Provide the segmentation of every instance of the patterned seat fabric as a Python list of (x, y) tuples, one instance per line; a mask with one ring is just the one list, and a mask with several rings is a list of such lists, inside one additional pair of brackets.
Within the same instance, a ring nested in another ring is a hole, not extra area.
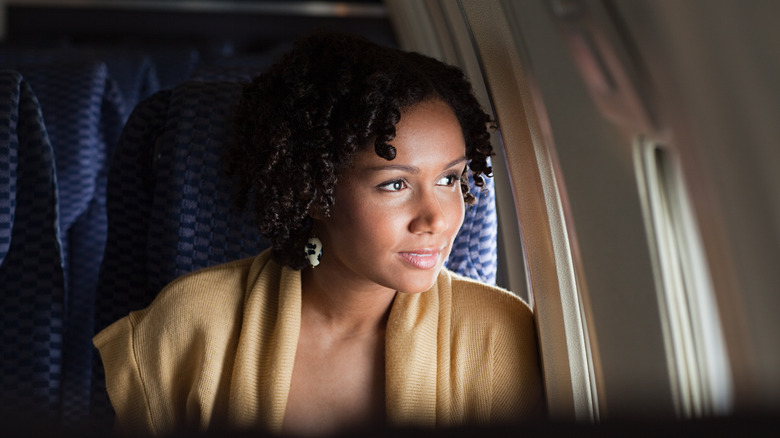
[(79, 63), (84, 64), (105, 63), (111, 81), (118, 95), (124, 103), (122, 116), (125, 120), (132, 109), (137, 103), (160, 89), (160, 84), (155, 64), (149, 55), (140, 50), (120, 49), (115, 49), (107, 47), (75, 47), (41, 48), (33, 49), (25, 47), (15, 47), (11, 46), (0, 49), (0, 65), (9, 66), (48, 65), (51, 69), (55, 66)]
[(289, 43), (277, 45), (265, 52), (213, 59), (208, 62), (202, 62), (192, 73), (191, 79), (199, 81), (210, 82), (224, 81), (233, 82), (249, 82), (256, 76), (274, 63), (286, 52), (293, 46)]
[(147, 54), (141, 51), (121, 50), (116, 50), (105, 48), (83, 48), (75, 51), (78, 57), (91, 59), (95, 62), (103, 62), (106, 66), (108, 75), (115, 83), (124, 104), (121, 109), (123, 110), (122, 116), (124, 121), (128, 116), (131, 110), (137, 103), (160, 89), (160, 85), (155, 63)]
[(0, 303), (2, 339), (0, 346), (0, 414), (6, 422), (32, 421), (58, 423), (60, 415), (60, 392), (62, 388), (62, 362), (65, 310), (65, 289), (57, 205), (57, 191), (53, 152), (44, 124), (40, 106), (30, 87), (18, 72), (0, 71), (0, 192)]
[(60, 229), (62, 234), (63, 261), (66, 284), (63, 369), (62, 392), (62, 418), (65, 423), (81, 422), (88, 418), (91, 384), (92, 344), (95, 292), (107, 234), (106, 201), (107, 156), (117, 141), (124, 119), (123, 102), (103, 63), (84, 62), (58, 63), (52, 62), (44, 64), (29, 63), (17, 66), (35, 93), (39, 101), (55, 156), (59, 194)]
[(247, 82), (276, 62), (293, 47), (293, 43), (289, 41), (283, 41), (273, 44), (262, 51), (247, 53), (206, 57), (202, 58), (192, 73), (190, 79), (198, 81), (211, 82), (223, 81), (232, 82)]
[[(104, 256), (100, 270), (95, 307), (95, 334), (131, 311), (142, 308), (149, 303), (155, 292), (149, 289), (146, 269), (147, 245), (154, 186), (153, 172), (154, 148), (164, 127), (169, 91), (160, 91), (142, 102), (135, 108), (124, 128), (118, 144), (110, 159), (107, 194), (108, 234)], [(91, 401), (91, 420), (94, 424), (107, 425), (113, 423), (113, 411), (105, 387), (104, 370), (98, 354), (94, 350)]]
[(192, 46), (155, 44), (154, 46), (146, 46), (138, 48), (148, 54), (154, 64), (158, 79), (159, 85), (159, 89), (169, 89), (188, 79), (198, 63), (200, 62), (201, 55), (198, 49)]
[(466, 207), (463, 226), (456, 237), (449, 257), (445, 264), (447, 268), (464, 276), (476, 279), (488, 284), (496, 284), (496, 279), (498, 259), (497, 252), (497, 215), (495, 201), (494, 182), (492, 178), (485, 178), (484, 188), (477, 187), (474, 182), (473, 177), (469, 174), (469, 183), (470, 191), (476, 198), (475, 204)]

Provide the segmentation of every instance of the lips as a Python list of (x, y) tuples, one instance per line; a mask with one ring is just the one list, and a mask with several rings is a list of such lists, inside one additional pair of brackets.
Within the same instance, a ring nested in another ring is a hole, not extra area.
[(420, 249), (407, 252), (400, 252), (399, 255), (403, 259), (416, 268), (426, 270), (434, 268), (438, 263), (441, 250), (425, 249)]

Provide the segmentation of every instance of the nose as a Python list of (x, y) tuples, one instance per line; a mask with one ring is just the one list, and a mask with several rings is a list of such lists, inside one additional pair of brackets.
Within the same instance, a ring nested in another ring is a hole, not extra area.
[(410, 231), (416, 234), (425, 233), (436, 234), (441, 233), (448, 229), (449, 223), (442, 201), (438, 199), (432, 189), (418, 195), (416, 204), (415, 214), (410, 224)]

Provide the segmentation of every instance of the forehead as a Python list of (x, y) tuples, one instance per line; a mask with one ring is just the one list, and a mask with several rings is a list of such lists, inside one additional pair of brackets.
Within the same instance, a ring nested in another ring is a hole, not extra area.
[(396, 127), (396, 141), (403, 141), (404, 137), (411, 136), (432, 135), (430, 136), (446, 135), (449, 137), (459, 137), (460, 142), (463, 142), (463, 135), (460, 123), (453, 109), (446, 103), (439, 99), (431, 99), (406, 108), (401, 111), (401, 118)]
[(353, 167), (394, 165), (401, 164), (423, 165), (424, 164), (439, 165), (450, 162), (465, 155), (465, 142), (460, 124), (455, 113), (447, 103), (437, 99), (422, 102), (411, 106), (402, 110), (400, 119), (396, 126), (396, 136), (390, 143), (396, 150), (396, 157), (389, 161), (377, 155), (373, 147), (367, 147), (358, 152), (354, 160)]

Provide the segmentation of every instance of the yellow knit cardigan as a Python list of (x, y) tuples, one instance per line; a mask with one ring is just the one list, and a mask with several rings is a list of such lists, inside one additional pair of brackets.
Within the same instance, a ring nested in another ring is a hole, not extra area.
[[(236, 429), (259, 428), (276, 434), (281, 431), (299, 335), (301, 308), (301, 272), (285, 268), (272, 261), (268, 250), (256, 257), (209, 268), (179, 278), (161, 292), (150, 307), (134, 312), (105, 329), (93, 339), (105, 365), (107, 389), (121, 429), (134, 434), (163, 435), (185, 429), (231, 428)], [(431, 289), (421, 294), (398, 294), (393, 302), (386, 332), (386, 405), (388, 425), (439, 427), (512, 421), (540, 414), (544, 408), (538, 351), (532, 313), (525, 303), (506, 291), (490, 287), (443, 270)]]

